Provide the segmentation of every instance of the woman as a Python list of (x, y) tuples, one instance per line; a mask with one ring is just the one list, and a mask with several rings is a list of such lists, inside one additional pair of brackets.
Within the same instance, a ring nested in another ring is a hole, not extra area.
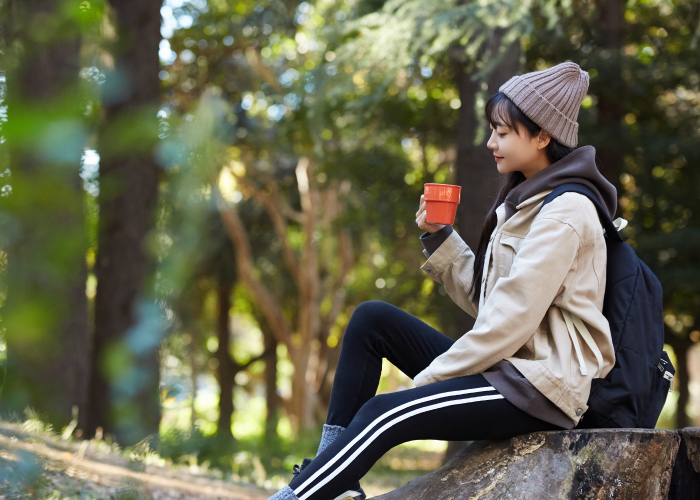
[[(582, 183), (594, 192), (612, 217), (617, 207), (616, 189), (597, 170), (593, 146), (577, 148), (578, 110), (588, 88), (588, 74), (575, 63), (566, 62), (549, 69), (510, 78), (487, 102), (485, 112), (492, 130), (487, 146), (493, 151), (498, 170), (507, 179), (487, 217), (475, 254), (451, 227), (426, 223), (423, 197), (416, 218), (427, 258), (421, 269), (444, 288), (457, 305), (477, 319), (473, 329), (454, 341), (413, 316), (383, 301), (370, 301), (359, 304), (347, 325), (332, 391), (328, 415), (317, 457), (295, 468), (294, 480), (270, 499), (317, 500), (365, 499), (358, 481), (385, 452), (403, 442), (419, 439), (455, 440), (460, 441), (501, 439), (532, 432), (575, 428), (586, 411), (592, 378), (604, 377), (614, 367), (615, 357), (608, 323), (602, 313), (606, 271), (606, 243), (594, 204), (580, 193), (565, 193), (541, 208), (545, 196), (562, 183)], [(376, 396), (384, 357), (415, 381), (416, 388)]]

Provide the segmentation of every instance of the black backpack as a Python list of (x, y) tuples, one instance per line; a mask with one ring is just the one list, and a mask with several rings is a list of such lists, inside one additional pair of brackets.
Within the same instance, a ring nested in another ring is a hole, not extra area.
[(658, 279), (644, 263), (639, 259), (630, 245), (623, 241), (611, 219), (594, 194), (588, 187), (580, 184), (566, 184), (557, 187), (545, 198), (542, 207), (565, 192), (577, 192), (588, 197), (594, 204), (604, 228), (607, 251), (607, 273), (603, 312), (609, 323), (616, 357), (615, 365), (605, 377), (593, 379), (586, 411), (576, 428), (654, 428), (669, 393), (675, 370), (664, 348), (664, 325), (661, 284)]

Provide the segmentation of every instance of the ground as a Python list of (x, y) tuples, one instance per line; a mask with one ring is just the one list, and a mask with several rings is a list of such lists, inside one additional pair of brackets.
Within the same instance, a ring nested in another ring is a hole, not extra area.
[[(151, 453), (125, 455), (107, 442), (94, 440), (75, 441), (62, 438), (45, 430), (39, 421), (20, 424), (0, 422), (0, 500), (19, 499), (139, 500), (150, 499), (184, 499), (203, 500), (208, 499), (265, 500), (275, 491), (226, 479), (221, 471), (209, 471), (204, 468), (170, 464)], [(429, 470), (439, 467), (441, 453), (408, 446), (395, 448), (378, 462), (361, 484), (370, 497), (393, 490)]]

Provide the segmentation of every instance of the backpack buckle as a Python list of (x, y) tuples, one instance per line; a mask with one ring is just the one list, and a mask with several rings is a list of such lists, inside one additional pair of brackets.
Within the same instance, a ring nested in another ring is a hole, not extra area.
[(674, 375), (670, 372), (666, 371), (664, 374), (664, 378), (670, 381), (671, 383), (669, 389), (669, 393), (672, 392), (673, 388), (673, 381)]
[[(619, 217), (612, 221), (613, 225), (618, 232), (625, 228), (628, 224), (627, 220), (620, 217)], [(604, 235), (606, 233), (605, 228), (603, 231)]]
[(628, 224), (627, 220), (620, 217), (618, 217), (618, 218), (612, 221), (614, 225), (618, 232), (625, 228)]
[(660, 371), (661, 372), (663, 373), (664, 371), (664, 367), (660, 362), (657, 366), (657, 367)]

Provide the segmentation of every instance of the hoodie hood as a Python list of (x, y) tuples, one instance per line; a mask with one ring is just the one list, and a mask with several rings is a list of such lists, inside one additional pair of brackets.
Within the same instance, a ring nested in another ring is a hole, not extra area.
[(529, 198), (541, 192), (553, 189), (563, 184), (574, 183), (585, 185), (596, 195), (598, 200), (607, 210), (609, 217), (613, 218), (617, 209), (617, 196), (616, 189), (599, 171), (595, 163), (595, 147), (587, 145), (576, 149), (564, 157), (538, 172), (511, 190), (504, 200), (506, 221), (517, 211), (516, 207)]

